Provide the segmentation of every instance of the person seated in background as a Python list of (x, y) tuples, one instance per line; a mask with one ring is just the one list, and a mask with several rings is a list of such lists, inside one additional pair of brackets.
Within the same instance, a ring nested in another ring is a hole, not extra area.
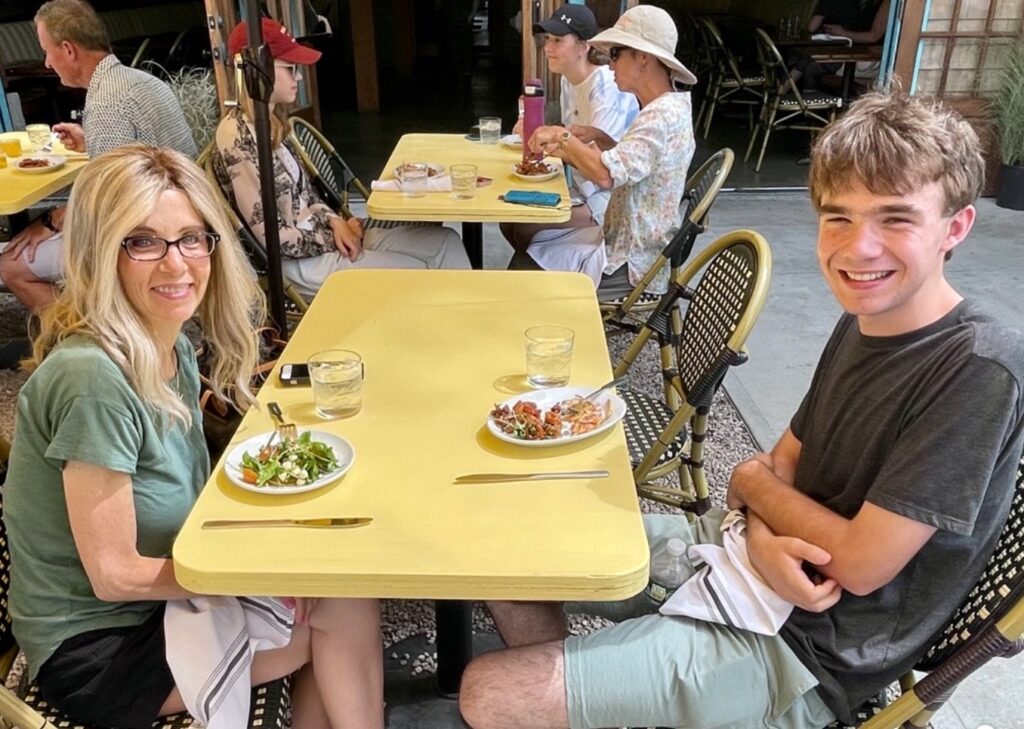
[[(580, 127), (592, 127), (600, 130), (616, 143), (637, 115), (639, 109), (636, 97), (619, 89), (608, 66), (602, 64), (600, 54), (587, 43), (597, 32), (597, 23), (593, 12), (584, 5), (564, 5), (549, 18), (533, 26), (534, 34), (545, 33), (544, 52), (550, 71), (561, 75), (560, 116), (562, 125), (570, 130), (582, 131)], [(561, 224), (502, 223), (501, 233), (513, 246), (519, 258), (532, 242), (556, 240), (576, 228), (602, 226), (611, 193), (572, 171), (570, 195), (586, 203), (572, 207), (570, 220)], [(532, 259), (513, 261), (513, 267), (536, 268)], [(521, 135), (521, 119), (512, 131)]]
[[(164, 617), (172, 602), (194, 596), (176, 582), (171, 546), (211, 471), (199, 406), (199, 375), (193, 346), (182, 332), (183, 324), (197, 316), (210, 351), (212, 391), (244, 408), (256, 402), (248, 380), (259, 355), (254, 323), (263, 321), (263, 301), (237, 239), (202, 171), (183, 154), (131, 144), (91, 160), (74, 185), (68, 209), (69, 271), (56, 303), (42, 312), (40, 332), (33, 342), (32, 373), (21, 391), (3, 503), (11, 557), (10, 609), (14, 634), (27, 658), (29, 674), (49, 703), (84, 725), (148, 729), (157, 718), (185, 710), (166, 651), (190, 640), (189, 634), (165, 635)], [(383, 728), (382, 670), (377, 600), (297, 600), (290, 640), (284, 647), (254, 653), (251, 680), (259, 684), (297, 672), (292, 693), (294, 727)], [(286, 605), (274, 600), (277, 615), (293, 618)], [(196, 638), (187, 652), (203, 651), (206, 639)]]
[[(811, 34), (827, 34), (832, 36), (849, 38), (853, 44), (878, 44), (885, 36), (891, 0), (873, 1), (866, 4), (841, 0), (818, 0), (806, 27)], [(788, 60), (790, 76), (802, 90), (812, 91), (819, 90), (822, 78), (825, 74), (836, 74), (841, 71), (842, 63), (820, 63), (803, 54), (793, 53)], [(871, 66), (877, 75), (878, 62), (858, 63), (857, 76), (869, 76)]]
[[(628, 9), (611, 28), (591, 38), (590, 44), (608, 53), (617, 88), (638, 98), (641, 110), (618, 142), (594, 126), (543, 126), (527, 142), (532, 150), (564, 159), (578, 175), (611, 192), (603, 225), (575, 229), (571, 234), (548, 240), (534, 240), (526, 252), (542, 269), (584, 272), (598, 285), (598, 298), (607, 299), (628, 295), (681, 225), (680, 205), (694, 148), (690, 92), (676, 92), (674, 82), (693, 85), (697, 78), (676, 59), (677, 30), (669, 13), (653, 5), (641, 5)], [(668, 274), (662, 273), (653, 286), (664, 286)]]
[[(286, 107), (296, 99), (302, 66), (314, 64), (322, 55), (319, 51), (299, 45), (279, 22), (266, 18), (262, 20), (263, 36), (275, 63), (275, 84), (270, 100), (273, 163), (283, 274), (304, 297), (313, 297), (331, 272), (353, 268), (463, 269), (471, 267), (460, 237), (451, 229), (434, 225), (373, 226), (353, 217), (347, 219), (333, 211), (318, 195), (296, 153), (289, 146)], [(252, 104), (244, 87), (238, 90), (240, 105), (229, 110), (216, 129), (213, 166), (217, 179), (243, 221), (261, 242), (266, 242)], [(228, 50), (233, 57), (247, 47), (247, 26), (243, 21), (231, 31)]]
[[(94, 157), (114, 148), (135, 142), (174, 149), (194, 158), (197, 152), (190, 129), (175, 95), (166, 83), (148, 73), (122, 65), (113, 53), (103, 22), (93, 8), (82, 0), (49, 0), (36, 12), (35, 21), (39, 42), (45, 54), (45, 65), (56, 72), (64, 86), (87, 89), (81, 125), (68, 123), (54, 125), (54, 129), (67, 149)], [(0, 256), (0, 280), (25, 306), (37, 311), (53, 302), (56, 294), (55, 285), (63, 275), (62, 236), (65, 208), (61, 206), (50, 210), (18, 233)]]
[[(574, 606), (622, 622), (587, 636), (568, 636), (561, 605), (493, 602), (489, 606), (509, 650), (485, 653), (468, 665), (459, 694), (462, 715), (473, 729), (564, 727), (770, 727), (774, 729), (817, 729), (837, 719), (853, 724), (853, 710), (913, 667), (979, 579), (996, 546), (1011, 506), (1024, 438), (1024, 334), (1004, 325), (959, 294), (945, 278), (944, 263), (971, 231), (984, 178), (982, 147), (971, 125), (936, 101), (900, 93), (868, 93), (822, 132), (815, 144), (809, 183), (818, 222), (817, 258), (825, 280), (844, 311), (819, 361), (807, 394), (775, 448), (741, 463), (732, 471), (726, 505), (746, 512), (749, 562), (768, 586), (796, 607), (775, 636), (697, 619), (659, 614), (649, 601)], [(650, 546), (657, 549), (676, 536), (689, 544), (721, 543), (722, 510), (714, 509), (691, 523), (686, 516), (649, 514), (644, 520)]]

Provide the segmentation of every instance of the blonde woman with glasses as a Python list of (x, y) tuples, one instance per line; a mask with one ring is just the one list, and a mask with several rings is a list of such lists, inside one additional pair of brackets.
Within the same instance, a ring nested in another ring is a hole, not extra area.
[[(14, 633), (27, 658), (29, 674), (49, 702), (81, 724), (146, 729), (159, 717), (185, 709), (168, 663), (166, 647), (189, 639), (181, 634), (165, 641), (164, 616), (168, 601), (193, 597), (177, 583), (170, 555), (172, 543), (210, 473), (198, 403), (199, 377), (193, 348), (181, 329), (195, 316), (211, 350), (213, 391), (245, 407), (255, 403), (248, 377), (258, 356), (254, 323), (262, 320), (263, 304), (244, 256), (203, 174), (185, 155), (133, 144), (93, 160), (75, 182), (69, 205), (66, 288), (43, 316), (30, 363), (33, 372), (21, 391), (4, 502), (12, 564), (10, 603)], [(288, 645), (254, 654), (250, 677), (257, 684), (296, 672), (293, 727), (383, 727), (379, 609), (375, 600), (298, 600)]]
[[(282, 271), (304, 296), (312, 298), (330, 273), (351, 268), (467, 269), (470, 264), (459, 236), (449, 228), (431, 224), (391, 225), (339, 216), (320, 198), (296, 154), (289, 148), (286, 108), (296, 100), (302, 68), (316, 62), (322, 53), (298, 44), (281, 24), (269, 18), (262, 19), (263, 37), (275, 64), (274, 85), (270, 99), (274, 181), (277, 198), (278, 225), (282, 257)], [(241, 217), (260, 241), (265, 243), (265, 224), (260, 193), (260, 176), (251, 102), (244, 89), (239, 89), (240, 106), (230, 109), (217, 128), (213, 166), (219, 182)], [(236, 25), (229, 38), (229, 52), (233, 57), (248, 46), (245, 22)]]

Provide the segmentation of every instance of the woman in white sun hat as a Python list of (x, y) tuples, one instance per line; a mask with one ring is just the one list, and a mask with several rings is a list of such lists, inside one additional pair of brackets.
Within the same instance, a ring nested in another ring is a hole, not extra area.
[[(676, 90), (676, 84), (693, 85), (697, 78), (674, 57), (678, 34), (671, 16), (661, 8), (644, 4), (625, 11), (613, 27), (590, 38), (590, 44), (608, 52), (617, 87), (636, 96), (642, 110), (617, 143), (597, 128), (574, 126), (571, 131), (557, 125), (538, 128), (528, 142), (531, 149), (562, 158), (587, 179), (612, 192), (602, 228), (581, 228), (574, 235), (530, 246), (528, 253), (543, 269), (578, 271), (588, 274), (598, 286), (598, 298), (607, 299), (625, 295), (642, 276), (681, 225), (680, 202), (694, 148), (690, 92)], [(664, 286), (664, 273), (654, 284)]]

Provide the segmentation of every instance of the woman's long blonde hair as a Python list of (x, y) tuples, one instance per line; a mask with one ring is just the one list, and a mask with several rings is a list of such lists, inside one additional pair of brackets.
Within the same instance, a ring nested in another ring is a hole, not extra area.
[(54, 304), (41, 314), (41, 329), (33, 344), (33, 354), (27, 365), (34, 370), (57, 344), (75, 333), (91, 337), (123, 371), (141, 399), (159, 412), (188, 425), (191, 421), (190, 409), (160, 375), (160, 353), (144, 322), (125, 295), (116, 269), (123, 239), (148, 219), (164, 190), (181, 190), (211, 230), (221, 237), (211, 257), (210, 279), (197, 313), (210, 353), (210, 378), (215, 395), (232, 400), (243, 410), (256, 401), (250, 387), (250, 377), (259, 357), (255, 326), (264, 320), (265, 302), (235, 235), (200, 168), (179, 152), (133, 144), (110, 151), (89, 162), (73, 186), (64, 226), (65, 286)]

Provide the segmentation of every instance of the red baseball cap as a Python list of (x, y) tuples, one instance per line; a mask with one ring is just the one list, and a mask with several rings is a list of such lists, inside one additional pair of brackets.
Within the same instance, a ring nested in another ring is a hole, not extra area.
[[(264, 43), (268, 46), (271, 56), (276, 60), (286, 61), (302, 65), (311, 65), (317, 62), (322, 55), (320, 51), (301, 45), (297, 42), (282, 24), (270, 18), (262, 17), (262, 28)], [(233, 57), (248, 46), (247, 23), (243, 21), (234, 27), (229, 37), (228, 44), (229, 53)]]

